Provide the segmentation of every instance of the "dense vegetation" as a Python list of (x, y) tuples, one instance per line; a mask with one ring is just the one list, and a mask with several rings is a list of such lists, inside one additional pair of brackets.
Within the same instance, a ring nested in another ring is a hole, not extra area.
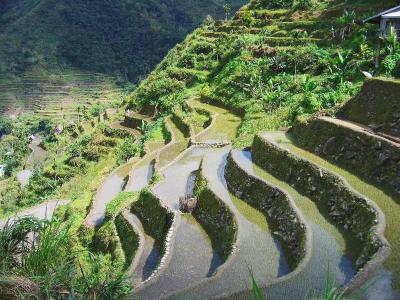
[[(130, 1), (126, 0), (110, 1), (97, 0), (93, 1), (84, 1), (26, 0), (20, 1), (4, 0), (0, 4), (0, 74), (20, 74), (32, 67), (61, 70), (67, 67), (71, 67), (126, 76), (133, 81), (146, 74), (158, 63), (168, 50), (185, 37), (187, 33), (198, 25), (208, 13), (218, 18), (224, 15), (222, 0), (193, 1), (170, 1)], [(244, 4), (243, 0), (230, 1), (235, 9)]]
[[(154, 107), (158, 118), (151, 123), (143, 123), (141, 137), (135, 137), (125, 131), (113, 129), (111, 125), (120, 115), (104, 118), (105, 108), (95, 102), (79, 115), (78, 121), (63, 124), (62, 129), (50, 119), (25, 116), (12, 120), (4, 118), (0, 120), (0, 164), (5, 166), (5, 179), (0, 182), (0, 216), (4, 217), (22, 209), (56, 197), (72, 199), (72, 204), (57, 210), (57, 219), (47, 222), (24, 218), (0, 230), (0, 276), (15, 284), (15, 278), (24, 277), (23, 284), (31, 287), (30, 292), (39, 289), (43, 298), (63, 298), (122, 299), (131, 292), (124, 277), (126, 262), (116, 259), (119, 249), (112, 248), (115, 227), (111, 221), (134, 196), (125, 194), (116, 199), (108, 208), (110, 215), (101, 229), (88, 228), (84, 223), (95, 194), (105, 174), (132, 158), (143, 156), (147, 143), (153, 140), (169, 141), (170, 137), (164, 126), (164, 117), (170, 114), (203, 128), (208, 118), (188, 110), (184, 104), (190, 97), (230, 108), (244, 118), (235, 142), (237, 146), (248, 146), (257, 131), (290, 126), (297, 116), (325, 110), (332, 111), (356, 93), (363, 80), (362, 70), (391, 77), (400, 75), (400, 47), (392, 35), (379, 41), (375, 35), (377, 28), (360, 22), (365, 15), (392, 5), (394, 1), (368, 1), (252, 0), (231, 18), (221, 22), (207, 16), (201, 27), (176, 46), (123, 104), (125, 108), (145, 111)], [(223, 14), (221, 1), (207, 1), (197, 4), (191, 1), (77, 1), (73, 3), (48, 0), (42, 1), (24, 0), (17, 3), (7, 0), (0, 3), (0, 53), (3, 57), (0, 71), (19, 74), (34, 66), (61, 68), (72, 65), (79, 68), (122, 74), (133, 80), (150, 69), (168, 49), (178, 41), (207, 13)], [(23, 188), (16, 178), (16, 173), (23, 169), (30, 152), (28, 137), (32, 133), (43, 138), (41, 146), (47, 150), (47, 158), (40, 165), (35, 165), (28, 185)], [(29, 231), (40, 236), (40, 242), (32, 245), (28, 236)], [(382, 45), (378, 54), (380, 65), (375, 63), (377, 43)], [(230, 10), (226, 5), (225, 11), (227, 18)], [(25, 28), (34, 30), (29, 35)]]
[[(254, 133), (261, 130), (290, 126), (298, 115), (317, 112), (322, 109), (330, 109), (347, 100), (356, 93), (363, 78), (361, 71), (368, 71), (376, 75), (396, 76), (400, 67), (399, 58), (399, 47), (393, 36), (381, 40), (377, 38), (377, 26), (366, 25), (361, 22), (366, 15), (390, 5), (390, 0), (383, 4), (363, 1), (348, 3), (344, 1), (252, 1), (237, 12), (232, 20), (225, 22), (216, 22), (209, 19), (183, 42), (169, 52), (167, 56), (131, 96), (128, 102), (129, 107), (157, 106), (162, 111), (173, 111), (190, 97), (200, 97), (203, 101), (226, 106), (236, 111), (244, 117), (237, 142), (238, 145), (248, 145)], [(375, 64), (375, 49), (379, 42), (382, 46), (379, 55), (381, 63), (377, 68)]]

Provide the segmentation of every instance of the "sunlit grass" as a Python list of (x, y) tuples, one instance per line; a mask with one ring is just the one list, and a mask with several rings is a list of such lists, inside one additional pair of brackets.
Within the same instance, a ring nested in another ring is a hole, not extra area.
[(269, 226), (266, 219), (265, 215), (261, 213), (261, 212), (242, 200), (241, 200), (232, 194), (230, 194), (233, 203), (241, 214), (248, 220), (252, 223), (256, 224), (258, 226), (264, 231), (268, 233), (271, 233)]
[(232, 140), (236, 137), (239, 128), (241, 124), (241, 118), (225, 109), (204, 103), (201, 102), (192, 98), (188, 101), (190, 101), (190, 105), (196, 108), (200, 108), (205, 109), (211, 112), (218, 114), (216, 121), (212, 128), (202, 135), (200, 136), (200, 140), (215, 139), (221, 138), (221, 140), (225, 139)]

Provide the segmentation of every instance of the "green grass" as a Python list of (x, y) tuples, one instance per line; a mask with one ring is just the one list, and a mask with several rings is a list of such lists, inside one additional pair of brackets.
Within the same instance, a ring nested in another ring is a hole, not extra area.
[(241, 122), (241, 118), (226, 109), (204, 103), (201, 102), (192, 98), (189, 102), (192, 107), (207, 110), (217, 115), (216, 121), (210, 130), (200, 136), (200, 140), (215, 139), (221, 139), (221, 141), (227, 140), (232, 140), (236, 138), (238, 130), (240, 126)]
[(244, 201), (238, 198), (234, 195), (230, 193), (230, 199), (231, 197), (233, 203), (241, 214), (248, 220), (252, 223), (256, 224), (257, 226), (267, 233), (271, 233), (271, 231), (266, 218), (265, 215), (255, 208)]

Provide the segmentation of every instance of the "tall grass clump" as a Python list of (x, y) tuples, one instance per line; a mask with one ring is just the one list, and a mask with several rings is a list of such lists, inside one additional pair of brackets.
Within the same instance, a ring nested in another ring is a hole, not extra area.
[[(0, 299), (125, 299), (130, 292), (130, 288), (126, 281), (123, 272), (116, 275), (113, 271), (105, 272), (101, 265), (101, 260), (89, 253), (73, 253), (70, 243), (71, 239), (71, 224), (67, 222), (61, 222), (54, 218), (50, 221), (27, 217), (7, 221), (0, 231)], [(84, 259), (86, 263), (81, 263)]]

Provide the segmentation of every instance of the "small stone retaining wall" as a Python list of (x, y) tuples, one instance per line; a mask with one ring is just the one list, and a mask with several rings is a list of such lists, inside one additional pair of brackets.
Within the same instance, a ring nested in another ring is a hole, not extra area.
[(183, 121), (182, 118), (175, 113), (173, 113), (171, 117), (171, 119), (172, 121), (183, 134), (185, 138), (189, 138), (191, 136), (191, 132), (190, 125)]
[(298, 120), (291, 131), (294, 142), (300, 146), (352, 172), (380, 185), (384, 186), (396, 193), (400, 195), (400, 148), (395, 145), (391, 142), (384, 139), (375, 138), (374, 136), (366, 133), (354, 131), (348, 128), (318, 119), (313, 120)]
[(306, 254), (307, 234), (306, 226), (300, 218), (290, 202), (288, 195), (279, 189), (269, 185), (264, 181), (256, 177), (249, 174), (240, 167), (231, 154), (228, 157), (225, 172), (225, 176), (229, 190), (239, 198), (245, 201), (260, 211), (265, 215), (273, 230), (282, 242), (287, 257), (292, 269), (296, 268), (298, 264), (302, 261)]
[(383, 214), (377, 212), (378, 208), (365, 198), (351, 189), (341, 178), (321, 168), (307, 160), (298, 157), (258, 135), (254, 138), (253, 147), (253, 156), (254, 162), (275, 176), (291, 185), (301, 193), (311, 198), (319, 205), (326, 208), (329, 212), (329, 216), (334, 222), (350, 232), (362, 245), (355, 265), (359, 268), (363, 267), (382, 247), (388, 246), (386, 241), (382, 235), (384, 228), (376, 229), (380, 226), (385, 224)]
[(174, 217), (173, 213), (166, 208), (162, 206), (160, 201), (154, 194), (147, 190), (143, 190), (140, 194), (138, 201), (134, 202), (131, 207), (131, 212), (135, 214), (139, 218), (143, 225), (145, 232), (154, 238), (156, 243), (155, 244), (159, 251), (163, 255), (165, 251), (165, 240), (172, 223)]
[(147, 122), (144, 120), (128, 116), (125, 116), (124, 120), (122, 124), (123, 124), (123, 126), (135, 129), (141, 130), (142, 126), (142, 122)]
[(212, 246), (223, 259), (226, 260), (233, 250), (237, 235), (237, 223), (233, 214), (223, 201), (211, 190), (208, 187), (207, 181), (201, 173), (201, 167), (197, 176), (194, 194), (197, 199), (197, 205), (192, 214), (205, 230), (208, 234), (212, 242)]
[(135, 256), (136, 252), (139, 247), (139, 236), (131, 225), (124, 217), (121, 212), (115, 219), (115, 224), (116, 228), (121, 244), (123, 250), (125, 255), (125, 269), (130, 266)]

